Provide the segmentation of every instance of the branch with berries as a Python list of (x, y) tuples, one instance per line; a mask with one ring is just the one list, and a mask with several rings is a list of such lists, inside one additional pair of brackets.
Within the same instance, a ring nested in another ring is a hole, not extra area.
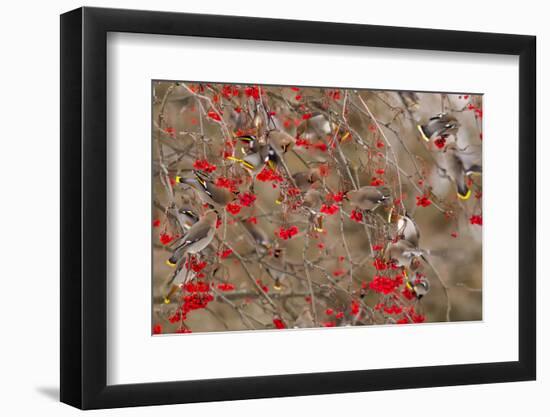
[(154, 333), (174, 333), (415, 323), (481, 319), (482, 142), (482, 96), (459, 94), (422, 93), (283, 86), (270, 86), (158, 81), (153, 87), (153, 298)]

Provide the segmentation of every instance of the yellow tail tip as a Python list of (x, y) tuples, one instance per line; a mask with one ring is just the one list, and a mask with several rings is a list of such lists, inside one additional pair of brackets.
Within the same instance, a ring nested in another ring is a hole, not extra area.
[(175, 178), (175, 182), (177, 183), (181, 183), (182, 177), (180, 176), (176, 176)]
[(170, 304), (171, 302), (169, 298), (168, 297), (164, 297), (164, 304)]
[(171, 267), (175, 267), (176, 265), (176, 263), (172, 263), (169, 259), (167, 260), (166, 261), (166, 265), (170, 266)]
[(459, 193), (457, 193), (457, 195), (460, 199), (464, 200), (468, 200), (471, 195), (471, 190), (469, 189), (467, 193), (465, 194), (467, 195), (463, 195)]

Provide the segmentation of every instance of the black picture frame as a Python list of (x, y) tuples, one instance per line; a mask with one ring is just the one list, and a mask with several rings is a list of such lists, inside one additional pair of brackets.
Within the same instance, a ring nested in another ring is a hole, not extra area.
[[(536, 38), (531, 36), (333, 23), (162, 12), (93, 8), (84, 7), (61, 15), (61, 356), (61, 401), (82, 409), (89, 409), (337, 393), (532, 380), (536, 377)], [(121, 32), (277, 41), (514, 55), (519, 56), (519, 265), (519, 361), (507, 362), (267, 376), (107, 386), (107, 250), (107, 98), (106, 48), (107, 32)]]

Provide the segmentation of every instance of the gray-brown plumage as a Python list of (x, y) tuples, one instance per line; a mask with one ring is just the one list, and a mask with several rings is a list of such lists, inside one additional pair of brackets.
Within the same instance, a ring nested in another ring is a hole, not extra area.
[(193, 171), (194, 177), (192, 178), (176, 177), (176, 182), (182, 184), (186, 184), (190, 186), (195, 190), (196, 190), (200, 198), (203, 202), (215, 207), (223, 207), (228, 203), (234, 200), (236, 196), (233, 192), (225, 188), (217, 186), (208, 176), (200, 171)]
[(305, 193), (303, 201), (303, 206), (309, 210), (309, 211), (314, 213), (318, 213), (322, 204), (322, 194), (317, 188), (311, 188)]
[(280, 159), (279, 154), (273, 146), (269, 145), (261, 146), (260, 151), (255, 154), (250, 155), (244, 158), (245, 161), (254, 166), (253, 170), (259, 172), (266, 164), (272, 169), (276, 169), (278, 163)]
[(418, 247), (419, 244), (420, 234), (418, 227), (413, 219), (406, 214), (403, 216), (397, 216), (397, 236), (401, 239), (405, 240), (412, 244), (414, 247)]
[(188, 208), (179, 208), (174, 204), (167, 209), (170, 219), (178, 229), (180, 233), (185, 233), (192, 225), (196, 223), (199, 219), (198, 215)]
[(274, 149), (280, 153), (284, 153), (288, 151), (288, 150), (295, 142), (295, 138), (289, 134), (283, 131), (277, 130), (273, 130), (267, 133), (267, 139), (268, 142)]
[(417, 127), (422, 136), (425, 141), (429, 141), (438, 137), (446, 137), (450, 135), (456, 135), (460, 125), (456, 118), (446, 113), (440, 113), (429, 119), (427, 123), (422, 125), (417, 125)]
[(309, 213), (309, 221), (314, 224), (314, 228), (318, 231), (323, 231), (323, 216), (320, 212), (321, 207), (323, 203), (323, 198), (321, 192), (316, 188), (312, 186), (305, 194), (303, 200), (303, 206)]
[(182, 91), (181, 94), (171, 94), (167, 102), (176, 107), (179, 113), (184, 113), (190, 106), (194, 104), (196, 100), (194, 96), (188, 94), (187, 91)]
[(425, 256), (425, 251), (419, 248), (408, 241), (403, 239), (396, 242), (390, 243), (387, 250), (387, 256), (389, 260), (393, 262), (395, 266), (401, 267), (410, 268), (413, 262), (419, 258)]
[(419, 107), (419, 98), (417, 93), (413, 92), (401, 91), (403, 92), (399, 92), (399, 94), (408, 109), (415, 109)]
[(266, 265), (263, 265), (270, 276), (274, 281), (274, 289), (281, 289), (281, 283), (285, 278), (286, 274), (285, 255), (285, 249), (276, 247), (273, 251), (272, 256), (265, 259)]
[(243, 135), (236, 138), (245, 145), (244, 148), (247, 155), (255, 153), (259, 151), (261, 146), (267, 145), (266, 139), (252, 135)]
[(184, 236), (176, 241), (174, 245), (175, 247), (171, 256), (167, 262), (171, 265), (176, 265), (188, 254), (197, 254), (207, 247), (211, 242), (214, 236), (216, 229), (216, 225), (218, 217), (215, 211), (210, 210), (196, 223), (192, 226)]
[(441, 154), (445, 162), (445, 169), (448, 176), (455, 182), (457, 189), (457, 195), (462, 199), (468, 199), (471, 193), (466, 182), (466, 176), (476, 173), (482, 173), (482, 157), (481, 146), (470, 145), (461, 150), (455, 142), (450, 142)]
[(232, 123), (235, 130), (242, 129), (246, 128), (249, 119), (247, 115), (244, 111), (236, 112), (238, 111), (233, 110), (230, 114), (230, 122)]
[(183, 285), (184, 285), (191, 281), (196, 277), (196, 273), (192, 270), (188, 270), (185, 266), (185, 262), (181, 262), (176, 268), (170, 276), (168, 280), (163, 284), (163, 291), (164, 302), (168, 304), (172, 295)]
[(258, 227), (257, 225), (252, 223), (248, 221), (242, 221), (241, 223), (244, 228), (250, 237), (256, 249), (260, 248), (264, 251), (268, 249), (272, 246), (272, 242), (263, 228)]
[(390, 188), (384, 186), (363, 186), (357, 190), (353, 190), (346, 193), (346, 197), (352, 205), (360, 209), (371, 211), (382, 205), (389, 205), (392, 201)]
[(317, 112), (312, 114), (312, 116), (308, 119), (303, 121), (298, 128), (297, 131), (298, 134), (301, 138), (309, 140), (318, 139), (324, 139), (328, 135), (332, 134), (332, 128), (330, 123), (326, 116), (322, 113)]
[(298, 172), (292, 175), (292, 177), (298, 189), (303, 192), (309, 189), (311, 186), (313, 184), (321, 179), (318, 168), (313, 168), (308, 170)]
[(305, 306), (302, 311), (296, 319), (294, 325), (295, 328), (310, 328), (314, 327), (314, 319), (311, 310), (309, 306)]
[(420, 299), (426, 295), (430, 290), (430, 282), (425, 276), (420, 274), (416, 272), (413, 277), (413, 278), (408, 281), (407, 286), (411, 288), (417, 298)]
[(243, 158), (231, 157), (227, 158), (239, 163), (246, 169), (255, 175), (263, 169), (266, 164), (272, 169), (275, 169), (280, 159), (280, 155), (275, 146), (267, 142), (265, 138), (259, 138), (249, 135), (239, 137), (237, 138), (246, 144), (244, 149), (245, 155)]

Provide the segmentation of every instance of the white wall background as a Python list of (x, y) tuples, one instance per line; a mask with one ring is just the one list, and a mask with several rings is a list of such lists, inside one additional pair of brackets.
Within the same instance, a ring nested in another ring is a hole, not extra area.
[[(2, 130), (0, 141), (0, 180), (2, 195), (0, 226), (0, 293), (1, 342), (0, 347), (0, 410), (3, 415), (30, 415), (39, 411), (42, 415), (76, 415), (77, 411), (58, 402), (59, 272), (59, 14), (82, 5), (78, 1), (60, 0), (55, 3), (34, 1), (4, 2), (0, 16), (1, 50), (0, 118)], [(340, 415), (344, 413), (438, 416), (464, 416), (484, 413), (514, 415), (550, 408), (545, 398), (550, 389), (550, 366), (547, 358), (550, 342), (550, 309), (544, 298), (550, 289), (545, 273), (544, 259), (539, 255), (538, 382), (381, 392), (173, 406), (94, 412), (94, 415), (157, 415), (161, 413), (213, 416), (223, 413), (224, 417), (249, 415), (314, 414), (318, 416)], [(548, 72), (550, 55), (550, 34), (544, 2), (529, 0), (509, 4), (469, 1), (456, 2), (395, 0), (368, 4), (351, 0), (325, 1), (320, 0), (261, 2), (253, 0), (213, 0), (188, 4), (178, 1), (158, 0), (88, 1), (86, 5), (207, 13), (242, 15), (449, 29), (535, 34), (538, 38), (538, 117), (540, 126), (544, 116), (541, 97), (550, 96), (550, 83), (541, 76)], [(539, 128), (538, 213), (549, 210), (549, 193), (543, 195), (545, 179), (550, 179), (550, 166), (541, 167), (542, 157), (550, 152), (550, 146), (542, 141)], [(539, 254), (545, 254), (550, 247), (548, 219), (539, 215)]]

